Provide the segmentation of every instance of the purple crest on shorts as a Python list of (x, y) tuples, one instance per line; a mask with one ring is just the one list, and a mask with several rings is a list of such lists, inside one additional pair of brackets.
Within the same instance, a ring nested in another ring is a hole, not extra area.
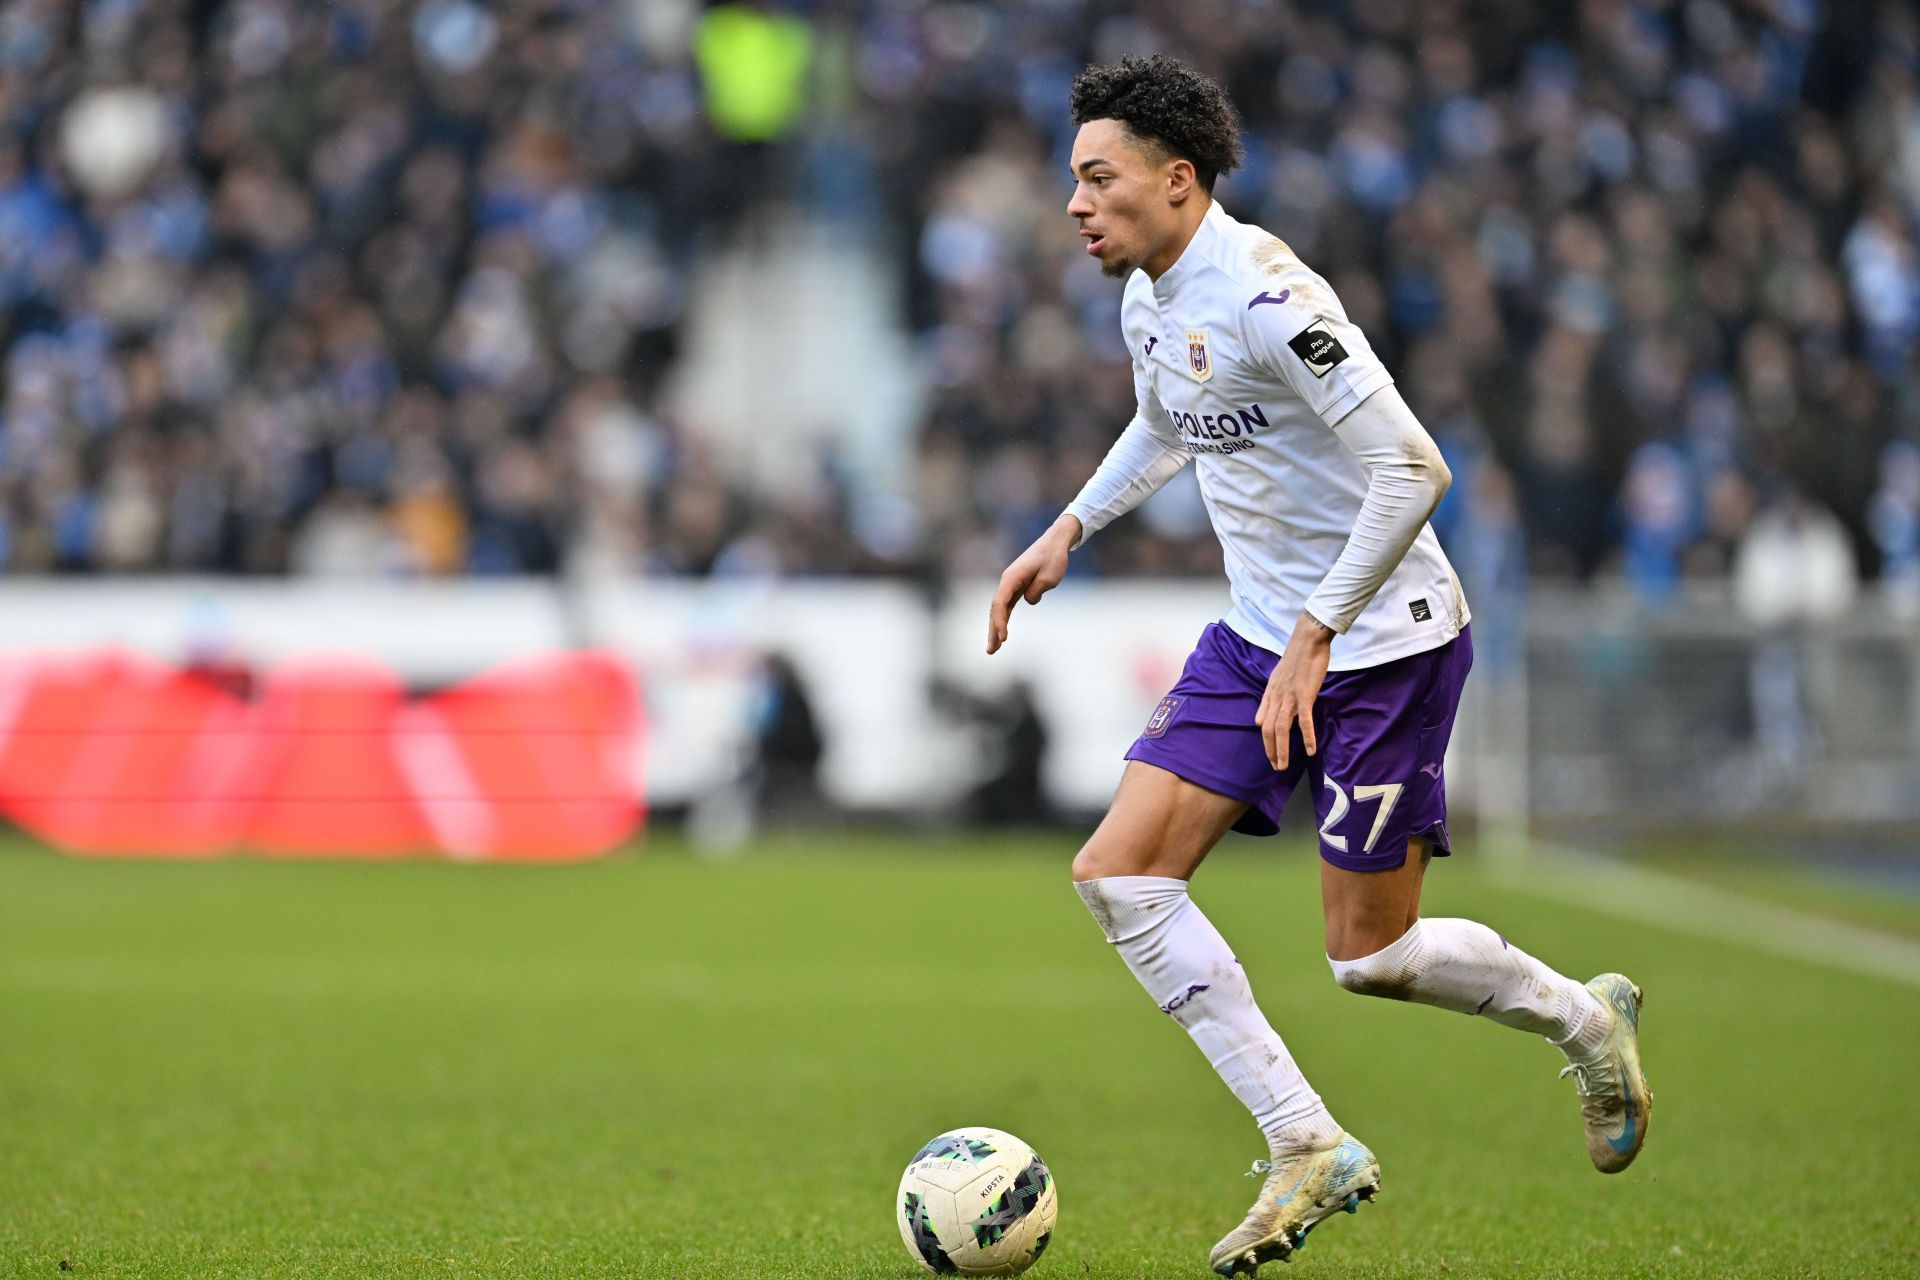
[(1161, 736), (1166, 731), (1169, 721), (1182, 700), (1176, 697), (1165, 697), (1160, 702), (1149, 720), (1143, 736), (1151, 738)]

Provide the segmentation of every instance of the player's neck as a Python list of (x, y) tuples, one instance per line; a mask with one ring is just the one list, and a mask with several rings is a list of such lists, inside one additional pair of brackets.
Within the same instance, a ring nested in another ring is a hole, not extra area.
[(1149, 256), (1141, 265), (1150, 279), (1156, 281), (1177, 263), (1200, 228), (1212, 203), (1210, 196), (1198, 193), (1178, 210), (1177, 230), (1168, 240), (1162, 250)]

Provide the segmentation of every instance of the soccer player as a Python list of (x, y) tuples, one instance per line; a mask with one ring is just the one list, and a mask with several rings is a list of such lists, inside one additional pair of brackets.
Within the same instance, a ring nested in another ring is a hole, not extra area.
[(1430, 858), (1448, 856), (1443, 759), (1471, 655), (1468, 605), (1427, 520), (1451, 481), (1440, 455), (1331, 289), (1276, 236), (1230, 217), (1210, 196), (1217, 177), (1241, 162), (1237, 115), (1218, 84), (1163, 55), (1085, 69), (1072, 88), (1074, 194), (1066, 208), (1105, 274), (1127, 278), (1121, 315), (1139, 409), (1094, 475), (1056, 523), (1004, 571), (991, 606), (988, 653), (1005, 643), (1014, 602), (1036, 603), (1065, 576), (1071, 550), (1192, 462), (1226, 563), (1232, 609), (1204, 630), (1182, 674), (1134, 744), (1109, 812), (1072, 862), (1077, 888), (1104, 933), (1158, 1006), (1185, 1029), (1264, 1132), (1270, 1147), (1260, 1199), (1210, 1255), (1216, 1273), (1239, 1275), (1290, 1255), (1325, 1216), (1374, 1197), (1381, 1175), (1374, 1155), (1334, 1120), (1258, 1007), (1234, 952), (1188, 896), (1188, 879), (1229, 829), (1271, 835), (1287, 797), (1304, 784), (1317, 812), (1326, 950), (1336, 981), (1347, 991), (1433, 1005), (1541, 1035), (1563, 1052), (1578, 1089), (1589, 1156), (1604, 1173), (1626, 1168), (1646, 1138), (1651, 1099), (1638, 1057), (1639, 988), (1619, 973), (1574, 982), (1473, 920), (1421, 918), (1418, 895)]

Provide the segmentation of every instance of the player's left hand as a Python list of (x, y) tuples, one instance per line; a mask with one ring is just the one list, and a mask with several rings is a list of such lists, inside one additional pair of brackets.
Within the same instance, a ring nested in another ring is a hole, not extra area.
[(1044, 533), (1004, 571), (990, 607), (989, 629), (986, 653), (995, 654), (1007, 639), (1010, 614), (1017, 600), (1037, 605), (1042, 596), (1061, 582), (1067, 570), (1069, 554), (1082, 535), (1082, 525), (1078, 518), (1069, 513), (1062, 513), (1048, 530)]
[(1312, 711), (1329, 666), (1331, 642), (1336, 632), (1304, 611), (1280, 660), (1269, 678), (1256, 717), (1270, 764), (1277, 771), (1287, 768), (1292, 728), (1297, 721), (1308, 757), (1318, 752)]

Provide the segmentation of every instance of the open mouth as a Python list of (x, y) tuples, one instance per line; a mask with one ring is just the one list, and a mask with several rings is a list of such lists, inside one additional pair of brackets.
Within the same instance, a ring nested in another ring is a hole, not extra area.
[(1097, 254), (1104, 243), (1105, 237), (1102, 235), (1095, 235), (1089, 236), (1087, 246), (1087, 252), (1090, 254)]

